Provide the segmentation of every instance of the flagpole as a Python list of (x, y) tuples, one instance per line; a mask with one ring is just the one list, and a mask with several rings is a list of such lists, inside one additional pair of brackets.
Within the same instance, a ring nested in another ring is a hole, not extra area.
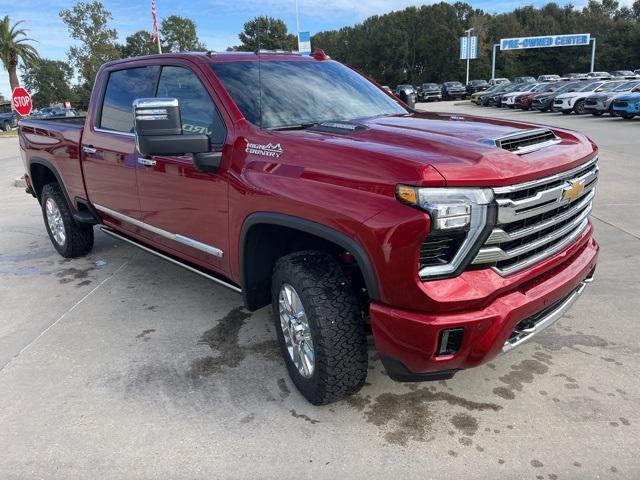
[(157, 19), (157, 9), (156, 0), (151, 0), (151, 10), (153, 23), (153, 27), (152, 38), (154, 37), (157, 44), (159, 54), (162, 54), (161, 42)]

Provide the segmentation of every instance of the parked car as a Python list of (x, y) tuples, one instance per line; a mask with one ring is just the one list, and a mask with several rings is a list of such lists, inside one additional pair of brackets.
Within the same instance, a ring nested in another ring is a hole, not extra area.
[[(483, 97), (492, 93), (497, 89), (500, 88), (500, 85), (495, 85), (490, 87), (486, 90), (477, 92), (471, 95), (469, 98), (471, 102), (477, 105), (479, 105)], [(505, 85), (507, 84), (502, 84)]]
[(512, 83), (503, 91), (492, 95), (492, 97), (489, 102), (489, 106), (493, 106), (499, 108), (506, 106), (502, 102), (503, 97), (512, 93), (518, 93), (523, 91), (528, 88), (532, 84), (524, 83)]
[(636, 80), (634, 81), (627, 81), (609, 91), (594, 94), (588, 97), (585, 102), (585, 111), (595, 116), (600, 116), (606, 113), (615, 116), (613, 105), (614, 100), (630, 92), (635, 92), (640, 91), (640, 80)]
[(640, 69), (636, 69), (638, 70), (634, 70), (634, 72), (636, 75), (640, 75)]
[(584, 73), (569, 73), (564, 75), (565, 78), (567, 78), (571, 80), (576, 80), (589, 79), (589, 78), (588, 74)]
[(552, 74), (547, 74), (545, 75), (539, 75), (537, 79), (538, 82), (555, 82), (560, 80), (562, 78), (558, 75)]
[(632, 71), (628, 70), (617, 70), (610, 72), (612, 77), (617, 78), (631, 79), (635, 79), (638, 78), (638, 75)]
[(405, 84), (401, 84), (396, 87), (395, 94), (405, 103), (412, 108), (414, 107), (417, 100), (417, 93), (415, 88), (413, 85)]
[(627, 120), (632, 119), (636, 116), (640, 115), (640, 92), (632, 92), (634, 93), (629, 93), (616, 98), (613, 102), (613, 110), (615, 114)]
[(514, 78), (513, 83), (531, 83), (536, 82), (536, 79), (534, 77), (530, 76), (519, 76)]
[(518, 94), (515, 98), (515, 107), (524, 110), (530, 110), (532, 106), (532, 102), (534, 97), (539, 94), (542, 93), (552, 92), (556, 87), (565, 84), (559, 81), (552, 83), (541, 83), (535, 88), (529, 92), (523, 93)]
[(466, 99), (466, 91), (464, 86), (460, 82), (454, 81), (450, 81), (448, 82), (444, 82), (442, 86), (442, 96), (444, 100), (462, 99)]
[[(559, 95), (554, 99), (553, 106), (553, 111), (568, 114), (574, 112), (579, 115), (586, 113), (585, 106), (586, 98), (594, 93), (599, 92), (613, 88), (621, 83), (617, 82), (598, 81), (590, 82), (573, 92), (564, 93)], [(613, 84), (608, 87), (604, 87), (608, 84)]]
[(502, 78), (498, 78), (490, 79), (488, 83), (490, 87), (491, 86), (495, 86), (498, 85), (511, 83), (511, 81), (507, 78), (506, 78), (500, 77)]
[(612, 75), (608, 72), (602, 71), (598, 71), (600, 72), (591, 72), (587, 73), (587, 77), (594, 79), (603, 79), (601, 80), (611, 79)]
[(0, 129), (5, 132), (10, 131), (17, 127), (18, 123), (18, 118), (16, 113), (12, 109), (11, 102), (4, 102), (0, 104)]
[(553, 106), (553, 101), (558, 95), (569, 92), (573, 92), (582, 87), (585, 83), (581, 81), (574, 81), (570, 82), (564, 82), (560, 84), (555, 84), (551, 90), (547, 92), (541, 92), (534, 95), (531, 102), (531, 108), (543, 112), (551, 110)]
[(489, 94), (482, 96), (480, 101), (480, 105), (487, 107), (496, 106), (500, 106), (501, 96), (506, 93), (513, 91), (518, 88), (522, 84), (504, 83), (499, 85)]
[(545, 83), (530, 83), (528, 84), (522, 84), (522, 88), (516, 89), (515, 91), (502, 95), (501, 100), (501, 106), (513, 109), (516, 105), (516, 98), (522, 95), (525, 95), (538, 89), (540, 89), (546, 85)]
[(419, 100), (423, 102), (436, 101), (442, 100), (442, 86), (438, 84), (434, 83), (423, 83), (420, 88), (418, 95)]
[(384, 84), (381, 88), (387, 92), (388, 93), (393, 93), (391, 88), (389, 86), (385, 85)]
[[(441, 380), (512, 350), (563, 316), (592, 280), (599, 252), (589, 218), (598, 175), (598, 149), (587, 137), (577, 132), (510, 121), (410, 111), (356, 72), (317, 51), (311, 56), (262, 53), (168, 54), (112, 61), (99, 68), (85, 124), (78, 118), (22, 120), (19, 130), (27, 189), (40, 203), (45, 227), (54, 248), (65, 258), (85, 256), (92, 250), (94, 223), (106, 234), (133, 245), (241, 294), (247, 312), (270, 306), (284, 364), (300, 393), (313, 404), (327, 404), (355, 394), (365, 383), (368, 370), (368, 331), (390, 378), (402, 381)], [(247, 88), (269, 92), (261, 104), (247, 100)]]
[(485, 80), (470, 80), (466, 86), (466, 91), (467, 95), (471, 95), (478, 92), (487, 90), (489, 87), (489, 83)]
[(61, 107), (46, 107), (35, 111), (31, 116), (35, 118), (44, 118), (67, 117), (71, 117), (78, 116), (78, 113), (73, 109), (68, 109)]

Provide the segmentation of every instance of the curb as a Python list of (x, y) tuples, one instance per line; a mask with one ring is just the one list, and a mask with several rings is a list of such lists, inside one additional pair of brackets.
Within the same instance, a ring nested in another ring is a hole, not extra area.
[(15, 179), (14, 184), (15, 187), (18, 188), (26, 188), (26, 182), (24, 176), (24, 175)]

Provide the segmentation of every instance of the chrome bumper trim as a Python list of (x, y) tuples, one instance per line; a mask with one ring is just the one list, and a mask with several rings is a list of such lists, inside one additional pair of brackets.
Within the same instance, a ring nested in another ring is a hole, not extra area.
[(536, 323), (534, 327), (526, 331), (514, 341), (506, 340), (501, 352), (505, 353), (523, 344), (559, 320), (573, 305), (582, 294), (586, 286), (593, 281), (593, 275), (583, 280), (573, 292), (568, 295), (556, 308)]

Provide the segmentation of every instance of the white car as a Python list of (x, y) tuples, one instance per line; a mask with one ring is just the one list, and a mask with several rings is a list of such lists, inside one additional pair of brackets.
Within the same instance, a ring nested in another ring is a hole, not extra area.
[(595, 93), (614, 88), (625, 82), (615, 81), (595, 81), (586, 84), (577, 90), (572, 92), (563, 93), (555, 98), (552, 109), (557, 112), (561, 112), (564, 114), (569, 114), (574, 111), (577, 114), (582, 114), (586, 113), (585, 106), (585, 102), (586, 98)]
[(527, 84), (526, 88), (520, 89), (516, 91), (508, 93), (503, 95), (501, 101), (503, 107), (515, 108), (515, 101), (518, 96), (524, 94), (534, 91), (544, 85), (544, 83), (533, 83), (531, 84)]

